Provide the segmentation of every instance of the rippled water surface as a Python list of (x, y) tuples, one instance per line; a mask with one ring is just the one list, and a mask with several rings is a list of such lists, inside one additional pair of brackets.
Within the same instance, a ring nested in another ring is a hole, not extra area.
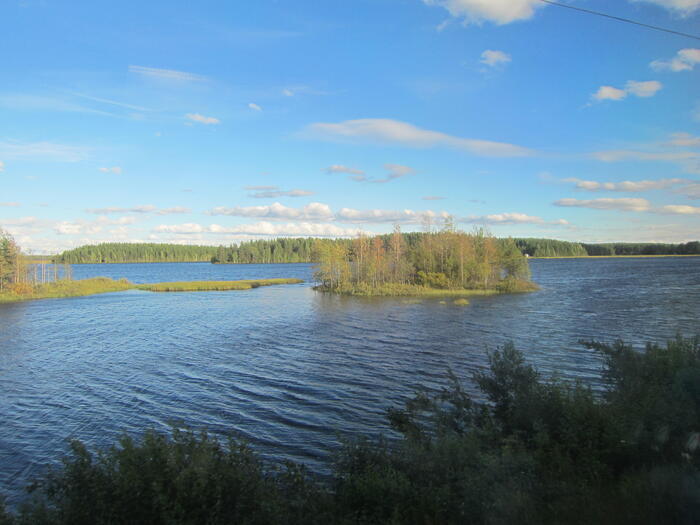
[(286, 277), (305, 278), (305, 284), (226, 292), (157, 293), (130, 291), (86, 297), (0, 305), (0, 491), (16, 501), (24, 484), (65, 453), (68, 438), (77, 437), (93, 445), (111, 444), (121, 432), (139, 432), (148, 427), (167, 430), (170, 420), (221, 433), (233, 432), (248, 439), (268, 460), (291, 459), (306, 463), (311, 469), (322, 473), (329, 454), (338, 444), (337, 435), (386, 433), (385, 409), (403, 401), (419, 387), (440, 388), (449, 367), (467, 382), (472, 372), (485, 366), (487, 351), (512, 340), (541, 371), (595, 383), (601, 366), (597, 356), (576, 343), (581, 338), (622, 339), (635, 344), (700, 333), (700, 257), (675, 258), (531, 260), (534, 280), (543, 288), (538, 293), (472, 298), (469, 306), (461, 307), (435, 299), (416, 301), (399, 298), (369, 299), (325, 296), (310, 289), (311, 265), (219, 265), (183, 263), (73, 266), (75, 279), (102, 275), (139, 282)]

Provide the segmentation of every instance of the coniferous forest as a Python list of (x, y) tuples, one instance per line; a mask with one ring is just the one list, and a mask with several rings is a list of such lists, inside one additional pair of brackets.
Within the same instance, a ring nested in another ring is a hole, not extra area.
[[(83, 246), (65, 251), (53, 259), (57, 262), (73, 264), (92, 263), (184, 262), (208, 262), (226, 264), (305, 263), (314, 262), (314, 246), (318, 240), (313, 238), (279, 238), (275, 239), (247, 241), (227, 246), (204, 246), (152, 243), (107, 243)], [(521, 252), (531, 257), (571, 257), (645, 255), (700, 255), (700, 242), (696, 241), (677, 244), (647, 243), (610, 243), (594, 244), (535, 238), (513, 238), (514, 242)], [(411, 247), (425, 233), (419, 232), (403, 233), (405, 243)], [(337, 243), (350, 249), (353, 243), (352, 239), (335, 239), (323, 241)], [(386, 242), (390, 235), (379, 235)]]

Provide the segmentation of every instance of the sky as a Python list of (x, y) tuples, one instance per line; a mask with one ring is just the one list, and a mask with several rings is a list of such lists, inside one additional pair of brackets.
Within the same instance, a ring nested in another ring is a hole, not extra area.
[[(700, 239), (700, 40), (654, 30), (533, 0), (261, 0), (242, 2), (5, 0), (0, 6), (2, 62), (0, 66), (0, 225), (29, 253), (45, 254), (97, 242), (166, 242), (213, 245), (284, 236), (339, 236), (389, 232), (398, 223), (404, 231), (421, 231), (430, 222), (437, 228), (448, 214), (465, 231), (484, 226), (496, 236), (541, 237), (590, 242), (684, 242)], [(560, 0), (566, 4), (700, 36), (700, 0)]]

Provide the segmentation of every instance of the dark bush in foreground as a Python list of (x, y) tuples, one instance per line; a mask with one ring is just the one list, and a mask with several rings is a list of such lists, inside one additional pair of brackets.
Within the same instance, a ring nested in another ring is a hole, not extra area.
[[(19, 523), (448, 523), (699, 523), (700, 515), (700, 340), (677, 338), (663, 348), (651, 344), (641, 353), (624, 344), (586, 343), (604, 356), (607, 389), (599, 395), (582, 385), (543, 380), (511, 345), (491, 355), (489, 370), (473, 377), (488, 402), (474, 402), (453, 377), (450, 386), (438, 395), (419, 394), (401, 409), (390, 410), (389, 421), (404, 437), (396, 442), (349, 442), (337, 456), (333, 481), (327, 485), (314, 484), (300, 468), (265, 469), (248, 448), (234, 441), (225, 447), (208, 436), (176, 431), (170, 439), (148, 431), (138, 443), (124, 437), (118, 446), (94, 455), (76, 442), (63, 468), (40, 480), (36, 497), (13, 519)], [(0, 505), (0, 524), (12, 523)]]

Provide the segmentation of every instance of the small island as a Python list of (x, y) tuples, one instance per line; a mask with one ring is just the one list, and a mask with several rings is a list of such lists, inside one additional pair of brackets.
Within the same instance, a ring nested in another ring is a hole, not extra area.
[(318, 241), (315, 246), (315, 259), (318, 265), (314, 276), (319, 284), (315, 289), (320, 291), (348, 295), (371, 296), (456, 296), (483, 295), (534, 291), (538, 288), (530, 279), (529, 263), (513, 239), (496, 239), (481, 228), (469, 233), (457, 230), (449, 221), (442, 230), (414, 235), (403, 235), (397, 225), (392, 235), (369, 237), (361, 235), (348, 244), (329, 241)]

